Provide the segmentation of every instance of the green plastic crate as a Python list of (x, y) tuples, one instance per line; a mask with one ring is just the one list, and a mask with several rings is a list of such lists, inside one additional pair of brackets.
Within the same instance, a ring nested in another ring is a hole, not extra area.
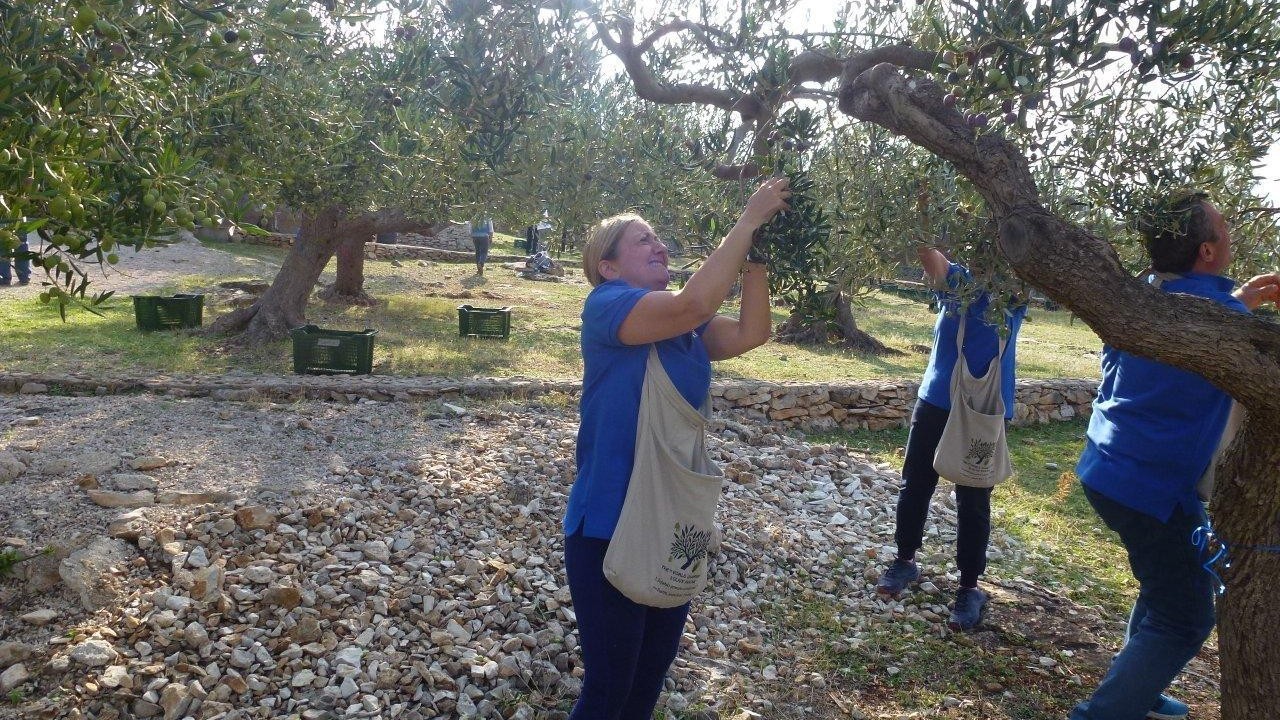
[(458, 307), (459, 331), (460, 336), (465, 337), (469, 336), (508, 339), (511, 326), (511, 310), (510, 306), (496, 309), (476, 308), (469, 305), (462, 305)]
[(183, 328), (193, 328), (202, 326), (203, 304), (204, 294), (177, 294), (171, 297), (155, 296), (133, 296), (133, 300), (137, 325), (140, 330), (149, 331)]
[(301, 374), (371, 374), (375, 330), (349, 331), (322, 329), (315, 325), (307, 325), (295, 328), (290, 331), (293, 343), (293, 359), (295, 372)]

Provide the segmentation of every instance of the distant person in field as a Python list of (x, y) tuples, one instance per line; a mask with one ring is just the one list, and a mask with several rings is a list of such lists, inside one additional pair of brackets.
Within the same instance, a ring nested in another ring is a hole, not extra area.
[(482, 216), (472, 222), (470, 232), (475, 254), (477, 274), (483, 277), (484, 269), (492, 243), (494, 228), (492, 217)]
[[(922, 245), (916, 250), (927, 282), (933, 287), (939, 310), (934, 330), (932, 351), (920, 388), (909, 431), (902, 476), (903, 483), (897, 503), (896, 558), (881, 576), (876, 587), (878, 593), (895, 598), (922, 575), (915, 555), (922, 546), (930, 502), (940, 479), (933, 461), (951, 410), (950, 384), (957, 357), (957, 334), (960, 322), (965, 322), (964, 359), (973, 375), (983, 377), (1000, 350), (1000, 327), (986, 321), (993, 299), (986, 291), (974, 294), (962, 315), (960, 290), (972, 283), (968, 268), (949, 261), (939, 249)], [(990, 530), (990, 504), (992, 489), (955, 485), (957, 516), (956, 562), (961, 577), (948, 625), (957, 630), (969, 630), (981, 623), (989, 597), (977, 584), (986, 567)], [(1026, 311), (1025, 302), (1005, 302), (996, 312), (1006, 331), (1005, 349), (999, 364), (1006, 421), (1013, 416), (1017, 336)]]
[(28, 244), (24, 238), (13, 250), (6, 252), (0, 249), (0, 286), (8, 286), (12, 284), (13, 276), (15, 269), (19, 285), (28, 285), (30, 278), (30, 261), (27, 255), (29, 251)]
[[(1102, 378), (1089, 424), (1086, 445), (1076, 469), (1086, 498), (1123, 544), (1140, 590), (1129, 620), (1127, 641), (1093, 695), (1073, 709), (1071, 720), (1180, 720), (1188, 715), (1188, 706), (1163, 692), (1199, 650), (1215, 626), (1214, 581), (1191, 539), (1194, 531), (1208, 522), (1196, 487), (1212, 460), (1227, 420), (1232, 398), (1198, 375), (1105, 346), (1101, 358)], [(1255, 276), (1240, 287), (1222, 274), (1232, 260), (1231, 240), (1223, 216), (1204, 193), (1183, 191), (1160, 202), (1145, 222), (1145, 242), (1153, 271), (1144, 278), (1164, 292), (1198, 296), (1243, 314), (1280, 297), (1280, 274)]]
[[(617, 590), (604, 575), (603, 562), (622, 510), (635, 458), (641, 397), (651, 346), (655, 346), (661, 367), (688, 408), (694, 412), (708, 400), (712, 361), (735, 357), (768, 341), (772, 327), (765, 265), (746, 262), (755, 231), (788, 206), (789, 184), (786, 178), (769, 178), (756, 190), (727, 236), (679, 291), (667, 291), (670, 278), (667, 247), (646, 221), (630, 213), (605, 219), (592, 230), (583, 252), (583, 270), (592, 287), (582, 313), (583, 393), (576, 455), (577, 473), (564, 519), (565, 564), (577, 620), (585, 672), (582, 690), (570, 720), (650, 719), (667, 671), (676, 654), (690, 604), (662, 610), (634, 602)], [(742, 286), (739, 318), (715, 314), (738, 281)]]

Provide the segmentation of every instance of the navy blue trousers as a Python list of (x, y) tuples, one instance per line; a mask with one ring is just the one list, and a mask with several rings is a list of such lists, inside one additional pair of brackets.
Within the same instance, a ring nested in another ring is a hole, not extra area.
[[(911, 559), (921, 546), (931, 498), (938, 484), (939, 476), (933, 466), (933, 460), (949, 415), (949, 411), (919, 399), (913, 413), (902, 474), (903, 482), (897, 505), (897, 526), (895, 536), (899, 558)], [(974, 587), (987, 565), (986, 553), (990, 534), (990, 502), (992, 490), (956, 485), (957, 513), (957, 566), (961, 574), (961, 586)]]
[(1177, 507), (1167, 522), (1127, 507), (1085, 486), (1084, 495), (1107, 526), (1118, 534), (1126, 550), (1132, 573), (1139, 583), (1139, 594), (1130, 618), (1130, 636), (1092, 696), (1073, 710), (1070, 720), (1141, 720), (1187, 663), (1195, 656), (1215, 626), (1214, 581), (1202, 564), (1204, 559), (1191, 539), (1195, 529), (1209, 522), (1203, 508), (1195, 508), (1190, 512)]
[(603, 561), (610, 541), (582, 536), (581, 530), (565, 539), (565, 562), (578, 628), (585, 672), (581, 694), (569, 720), (649, 720), (661, 691), (666, 673), (676, 655), (689, 608), (688, 604), (676, 608), (662, 609), (640, 605), (626, 598), (610, 584), (603, 574)]

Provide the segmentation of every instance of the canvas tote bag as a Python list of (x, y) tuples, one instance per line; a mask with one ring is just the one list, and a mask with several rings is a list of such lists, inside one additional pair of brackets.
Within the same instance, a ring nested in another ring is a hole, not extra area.
[(678, 607), (692, 600), (707, 584), (708, 551), (713, 551), (718, 539), (714, 518), (724, 474), (713, 464), (705, 449), (705, 427), (707, 418), (684, 399), (663, 369), (654, 345), (650, 347), (638, 418), (635, 459), (621, 514), (604, 559), (604, 575), (623, 595), (639, 604), (660, 608)]
[(989, 488), (1011, 477), (1012, 471), (1006, 439), (1005, 409), (1001, 391), (1001, 361), (1005, 346), (1004, 338), (1000, 339), (999, 350), (982, 378), (976, 378), (970, 372), (963, 353), (963, 347), (967, 317), (961, 315), (957, 335), (957, 357), (950, 385), (951, 409), (932, 464), (940, 476), (958, 485), (983, 488)]

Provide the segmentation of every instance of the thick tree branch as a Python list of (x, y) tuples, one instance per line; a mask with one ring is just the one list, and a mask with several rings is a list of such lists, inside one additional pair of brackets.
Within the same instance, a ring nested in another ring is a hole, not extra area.
[(668, 35), (684, 31), (690, 31), (701, 40), (705, 47), (713, 53), (721, 52), (722, 48), (717, 47), (712, 40), (713, 35), (726, 40), (732, 40), (729, 36), (719, 29), (685, 20), (679, 20), (668, 23), (657, 28), (637, 44), (635, 49), (642, 54), (648, 51), (662, 38)]
[(1109, 243), (1060, 219), (1042, 206), (1024, 156), (1010, 141), (991, 133), (975, 134), (957, 111), (942, 104), (943, 90), (930, 80), (906, 78), (892, 65), (882, 64), (861, 72), (851, 61), (842, 73), (840, 110), (854, 117), (880, 125), (952, 163), (982, 194), (999, 225), (999, 246), (1017, 274), (1080, 316), (1109, 345), (1200, 374), (1253, 409), (1280, 412), (1280, 399), (1272, 389), (1280, 385), (1280, 328), (1263, 320), (1234, 313), (1211, 301), (1167, 294), (1127, 274)]
[[(748, 119), (756, 118), (759, 101), (748, 99), (708, 85), (692, 84), (663, 84), (644, 60), (644, 51), (634, 43), (634, 28), (629, 19), (619, 18), (612, 29), (601, 16), (595, 19), (601, 42), (622, 61), (639, 97), (654, 102), (665, 104), (703, 104), (738, 112)], [(610, 32), (615, 29), (619, 32), (616, 37)]]

